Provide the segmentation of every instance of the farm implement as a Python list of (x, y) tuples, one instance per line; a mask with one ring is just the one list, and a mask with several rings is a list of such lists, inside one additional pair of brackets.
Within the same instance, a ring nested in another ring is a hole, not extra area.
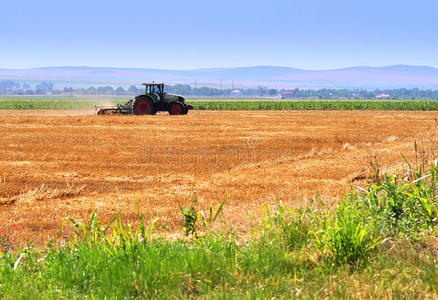
[(118, 104), (113, 107), (102, 107), (96, 106), (97, 114), (99, 115), (122, 114), (149, 115), (153, 115), (160, 111), (168, 111), (170, 115), (186, 115), (190, 109), (194, 109), (193, 105), (186, 104), (184, 97), (177, 95), (164, 92), (164, 83), (142, 83), (145, 87), (145, 93), (141, 95), (136, 96), (135, 99), (131, 99), (124, 104)]

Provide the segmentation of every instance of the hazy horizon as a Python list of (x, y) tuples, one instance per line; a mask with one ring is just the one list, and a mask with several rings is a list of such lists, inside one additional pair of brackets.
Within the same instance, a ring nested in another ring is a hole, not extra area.
[(168, 70), (158, 69), (116, 68), (70, 67), (72, 66), (28, 69), (0, 69), (0, 79), (19, 80), (23, 81), (48, 80), (59, 86), (84, 86), (99, 82), (106, 82), (114, 86), (129, 86), (140, 82), (151, 81), (160, 81), (169, 84), (186, 84), (202, 86), (213, 86), (220, 87), (224, 85), (237, 86), (245, 88), (261, 86), (279, 88), (400, 88), (404, 87), (409, 88), (417, 87), (423, 89), (438, 89), (438, 68), (403, 65), (395, 65), (377, 68), (361, 67), (315, 71), (283, 67), (265, 66), (241, 68), (224, 68), (181, 70), (174, 69)]

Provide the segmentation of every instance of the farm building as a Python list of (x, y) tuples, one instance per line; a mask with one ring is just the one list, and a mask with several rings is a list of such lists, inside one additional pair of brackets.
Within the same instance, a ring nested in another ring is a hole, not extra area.
[(296, 98), (296, 95), (294, 91), (287, 91), (282, 93), (281, 94), (281, 99), (287, 99)]
[(374, 98), (379, 99), (389, 99), (390, 97), (390, 95), (389, 94), (385, 94), (384, 93), (376, 95), (376, 97)]

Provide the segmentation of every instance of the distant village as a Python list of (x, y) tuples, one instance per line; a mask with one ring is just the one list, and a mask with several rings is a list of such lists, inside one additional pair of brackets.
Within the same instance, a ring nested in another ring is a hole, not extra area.
[[(167, 92), (194, 98), (262, 98), (283, 100), (298, 99), (373, 99), (380, 100), (403, 99), (409, 100), (424, 99), (438, 99), (438, 90), (424, 90), (416, 88), (408, 89), (404, 88), (396, 89), (375, 90), (361, 89), (330, 89), (326, 88), (316, 89), (276, 89), (259, 86), (255, 88), (231, 88), (225, 89), (202, 86), (194, 86), (187, 84), (176, 84), (174, 85), (166, 85), (165, 90)], [(71, 87), (67, 87), (59, 88), (52, 82), (43, 81), (32, 85), (28, 83), (22, 83), (11, 80), (0, 80), (0, 96), (79, 96), (135, 96), (144, 92), (140, 86), (132, 85), (128, 87), (98, 86), (90, 86), (86, 88), (81, 87), (77, 88)]]

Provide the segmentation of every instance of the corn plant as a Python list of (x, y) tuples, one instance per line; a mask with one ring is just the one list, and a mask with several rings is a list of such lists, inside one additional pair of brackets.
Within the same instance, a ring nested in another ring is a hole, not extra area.
[(201, 110), (438, 110), (438, 101), (369, 101), (365, 100), (353, 101), (345, 101), (341, 100), (333, 101), (314, 101), (310, 100), (292, 101), (246, 101), (202, 101), (192, 102), (190, 103), (196, 105), (196, 109)]

